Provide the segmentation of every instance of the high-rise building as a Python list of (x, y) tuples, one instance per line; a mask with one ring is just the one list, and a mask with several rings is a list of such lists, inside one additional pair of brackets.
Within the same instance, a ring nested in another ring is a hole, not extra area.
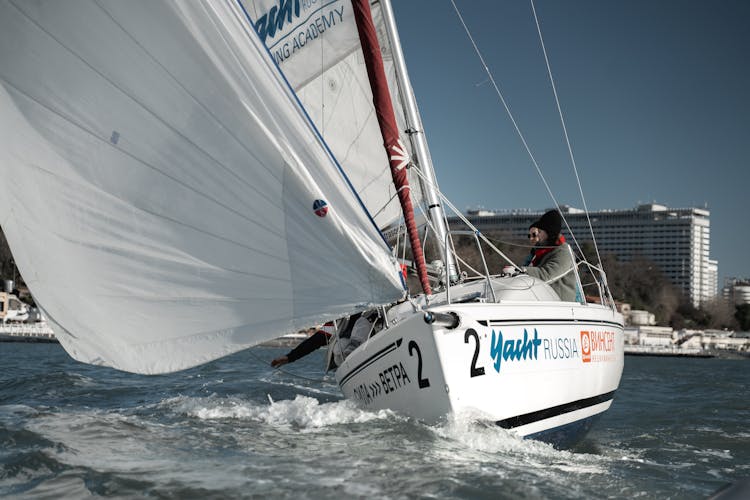
[[(709, 259), (710, 243), (710, 233), (709, 210), (700, 208), (671, 208), (656, 204), (644, 204), (628, 210), (604, 210), (588, 213), (600, 253), (615, 253), (622, 261), (641, 256), (654, 262), (671, 282), (682, 290), (696, 307), (705, 301), (713, 298), (717, 295), (718, 261)], [(504, 230), (513, 238), (525, 238), (529, 227), (544, 211), (510, 210), (502, 211), (471, 210), (466, 213), (469, 221), (482, 231), (495, 230)], [(592, 239), (585, 211), (569, 207), (563, 207), (562, 211), (564, 218), (579, 243)], [(570, 239), (570, 232), (564, 222), (563, 233)]]
[(732, 277), (725, 280), (725, 285), (723, 289), (723, 298), (736, 306), (744, 304), (750, 304), (750, 279), (744, 278), (746, 279)]
[(718, 297), (719, 293), (719, 280), (718, 265), (718, 261), (713, 259), (708, 259), (708, 292), (710, 297)]

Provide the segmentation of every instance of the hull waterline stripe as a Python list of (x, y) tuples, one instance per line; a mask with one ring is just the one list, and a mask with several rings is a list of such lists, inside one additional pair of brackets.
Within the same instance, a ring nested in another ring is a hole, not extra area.
[(583, 325), (587, 324), (598, 325), (607, 325), (622, 328), (624, 326), (620, 323), (601, 320), (592, 320), (568, 318), (566, 319), (504, 319), (479, 320), (476, 322), (484, 326), (492, 326), (502, 324), (564, 324), (578, 324)]
[(342, 387), (350, 379), (359, 372), (382, 357), (395, 350), (401, 345), (403, 339), (398, 339), (398, 340), (388, 345), (368, 358), (358, 365), (351, 371), (343, 377), (339, 383)]
[(550, 418), (581, 409), (589, 407), (612, 400), (616, 391), (611, 392), (596, 396), (579, 400), (538, 411), (525, 414), (498, 421), (495, 424), (506, 429), (510, 429)]

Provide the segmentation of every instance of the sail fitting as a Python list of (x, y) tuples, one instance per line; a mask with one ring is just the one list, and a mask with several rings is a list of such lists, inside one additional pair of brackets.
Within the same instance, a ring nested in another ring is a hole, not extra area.
[(393, 106), (383, 65), (380, 47), (371, 14), (369, 0), (352, 0), (352, 5), (373, 97), (377, 117), (389, 161), (392, 178), (397, 191), (402, 210), (419, 279), (425, 294), (430, 295), (431, 291), (422, 247), (415, 220), (406, 170), (409, 161), (403, 145), (400, 141)]

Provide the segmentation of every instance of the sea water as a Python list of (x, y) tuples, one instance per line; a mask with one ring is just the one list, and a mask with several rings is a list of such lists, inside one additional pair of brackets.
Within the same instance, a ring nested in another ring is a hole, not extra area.
[(0, 345), (0, 497), (33, 498), (197, 498), (415, 498), (704, 498), (728, 483), (750, 476), (750, 361), (740, 360), (627, 357), (622, 381), (610, 410), (598, 421), (585, 440), (572, 450), (561, 451), (536, 441), (520, 439), (504, 429), (476, 423), (469, 415), (459, 415), (433, 427), (389, 411), (366, 411), (343, 399), (332, 376), (324, 376), (322, 350), (275, 371), (268, 362), (288, 349), (258, 347), (194, 369), (170, 375), (139, 376), (73, 362), (58, 344), (4, 344)]

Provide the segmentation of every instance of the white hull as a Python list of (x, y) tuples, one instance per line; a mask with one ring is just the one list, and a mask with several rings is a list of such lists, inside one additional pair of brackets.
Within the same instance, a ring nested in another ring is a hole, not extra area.
[(619, 383), (623, 367), (623, 329), (621, 315), (600, 305), (534, 301), (530, 302), (476, 303), (451, 304), (429, 309), (434, 312), (452, 312), (460, 316), (460, 324), (453, 329), (424, 322), (424, 313), (416, 313), (372, 337), (345, 360), (336, 375), (344, 395), (371, 409), (389, 408), (430, 423), (437, 422), (451, 412), (481, 411), (482, 417), (519, 434), (566, 446), (583, 436), (595, 416), (608, 409)]

